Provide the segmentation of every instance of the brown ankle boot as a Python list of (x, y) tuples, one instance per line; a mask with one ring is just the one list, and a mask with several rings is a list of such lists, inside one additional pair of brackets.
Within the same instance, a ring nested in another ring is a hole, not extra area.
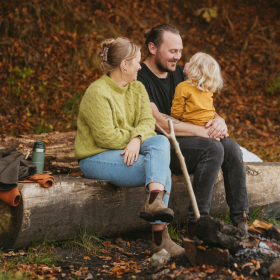
[(168, 230), (167, 226), (166, 226), (163, 231), (160, 231), (152, 232), (152, 240), (150, 248), (153, 253), (159, 252), (160, 250), (164, 249), (171, 254), (171, 256), (181, 255), (179, 254), (185, 253), (185, 249), (178, 245), (174, 242), (171, 239), (168, 233)]
[(168, 223), (172, 221), (174, 216), (174, 211), (169, 208), (167, 208), (163, 202), (163, 199), (166, 193), (166, 191), (164, 190), (157, 193), (149, 193), (149, 196), (140, 213), (140, 218), (150, 222), (154, 222), (157, 220)]

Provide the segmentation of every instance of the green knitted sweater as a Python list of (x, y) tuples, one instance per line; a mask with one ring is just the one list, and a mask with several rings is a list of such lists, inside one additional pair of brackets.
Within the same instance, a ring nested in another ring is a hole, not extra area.
[(123, 150), (132, 138), (141, 135), (142, 139), (142, 143), (149, 137), (156, 135), (154, 131), (155, 125), (155, 119), (153, 118), (149, 99), (145, 88), (141, 82), (135, 81), (128, 84), (124, 87), (121, 87), (105, 74), (101, 78), (92, 83), (86, 91), (81, 102), (77, 123), (78, 128), (75, 143), (75, 158), (81, 159), (112, 149)]

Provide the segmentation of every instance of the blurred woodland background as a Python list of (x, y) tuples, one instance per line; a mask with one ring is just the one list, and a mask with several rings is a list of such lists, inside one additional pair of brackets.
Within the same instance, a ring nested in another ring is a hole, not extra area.
[(49, 1), (38, 0), (20, 1), (1, 1), (0, 11), (0, 136), (10, 135), (17, 137), (24, 134), (37, 134), (55, 131), (59, 132), (76, 130), (76, 121), (80, 101), (87, 87), (102, 74), (99, 68), (100, 42), (105, 38), (124, 36), (143, 44), (142, 30), (163, 23), (173, 24), (180, 30), (184, 45), (183, 55), (180, 64), (184, 64), (196, 51), (204, 51), (215, 57), (221, 66), (226, 83), (226, 87), (223, 92), (214, 96), (214, 104), (218, 113), (227, 121), (230, 136), (240, 144), (266, 161), (280, 161), (280, 4), (278, 0), (142, 0), (129, 1), (125, 0), (55, 0)]

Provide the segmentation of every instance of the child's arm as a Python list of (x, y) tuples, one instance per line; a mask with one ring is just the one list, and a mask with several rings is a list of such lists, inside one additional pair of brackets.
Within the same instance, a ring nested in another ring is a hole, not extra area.
[[(209, 138), (208, 132), (210, 128), (206, 128), (203, 126), (195, 125), (190, 123), (184, 122), (182, 122), (167, 115), (160, 112), (155, 104), (151, 102), (151, 106), (154, 118), (156, 119), (156, 123), (162, 127), (167, 133), (170, 133), (169, 128), (168, 120), (171, 119), (173, 123), (176, 137), (177, 136), (197, 136), (202, 137)], [(219, 139), (215, 139), (218, 140), (219, 142)]]
[(171, 112), (171, 116), (176, 119), (181, 120), (182, 116), (185, 111), (186, 100), (187, 96), (187, 92), (181, 84), (180, 84), (176, 87), (174, 97), (172, 104)]

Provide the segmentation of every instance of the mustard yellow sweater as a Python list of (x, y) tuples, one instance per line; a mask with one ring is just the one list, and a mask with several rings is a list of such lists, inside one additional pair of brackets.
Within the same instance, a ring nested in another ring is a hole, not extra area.
[(92, 83), (86, 91), (81, 102), (77, 123), (77, 133), (75, 141), (75, 158), (82, 159), (100, 153), (107, 150), (114, 149), (120, 150), (124, 149), (131, 139), (139, 135), (142, 137), (142, 143), (149, 137), (156, 135), (154, 131), (155, 125), (155, 119), (153, 118), (149, 99), (145, 88), (141, 82), (135, 81), (130, 83), (124, 87), (121, 87), (113, 81), (107, 75), (103, 75), (101, 78)]
[(185, 81), (176, 86), (174, 97), (172, 104), (171, 112), (171, 116), (181, 121), (203, 126), (210, 120), (214, 118), (215, 110), (213, 103), (213, 94), (206, 91), (198, 91), (196, 87), (191, 85), (189, 82)]

